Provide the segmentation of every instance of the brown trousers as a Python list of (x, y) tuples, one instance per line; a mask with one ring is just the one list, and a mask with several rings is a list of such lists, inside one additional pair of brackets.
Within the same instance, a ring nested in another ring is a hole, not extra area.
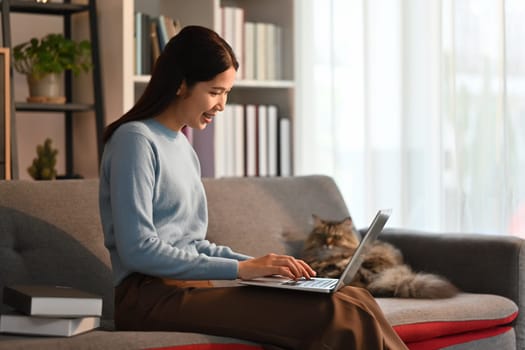
[(170, 281), (136, 273), (127, 277), (115, 290), (115, 322), (117, 330), (170, 331), (195, 332), (243, 339), (263, 344), (269, 344), (287, 349), (329, 350), (342, 349), (346, 350), (355, 349), (377, 350), (384, 349), (407, 349), (385, 318), (374, 299), (366, 290), (347, 286), (333, 294), (313, 293), (245, 286), (231, 287), (213, 287), (208, 281)]

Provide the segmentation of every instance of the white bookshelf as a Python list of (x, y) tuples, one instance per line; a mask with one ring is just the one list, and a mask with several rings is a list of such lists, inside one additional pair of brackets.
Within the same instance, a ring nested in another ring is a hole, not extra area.
[[(238, 80), (229, 97), (228, 103), (243, 104), (276, 104), (279, 109), (279, 115), (294, 120), (295, 84), (294, 71), (295, 63), (294, 48), (294, 0), (126, 0), (99, 1), (99, 18), (101, 38), (101, 52), (103, 64), (107, 123), (114, 121), (130, 108), (139, 97), (151, 77), (147, 75), (134, 75), (134, 14), (137, 10), (154, 16), (163, 14), (179, 20), (182, 26), (191, 25), (203, 25), (220, 33), (222, 24), (221, 7), (228, 6), (240, 7), (244, 9), (245, 21), (272, 23), (282, 28), (282, 45), (281, 60), (282, 80)], [(200, 154), (197, 146), (195, 146), (203, 167), (203, 176), (214, 176), (213, 156), (209, 154)], [(198, 143), (209, 137), (210, 130), (202, 132), (194, 131), (194, 141)]]

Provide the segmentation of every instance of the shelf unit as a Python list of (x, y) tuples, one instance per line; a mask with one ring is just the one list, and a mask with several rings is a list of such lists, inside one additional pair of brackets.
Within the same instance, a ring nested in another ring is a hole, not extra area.
[[(66, 104), (46, 104), (19, 102), (13, 101), (11, 114), (12, 172), (13, 178), (18, 178), (17, 147), (15, 135), (16, 112), (46, 113), (51, 112), (58, 112), (63, 113), (65, 120), (65, 141), (66, 147), (65, 154), (66, 172), (61, 178), (72, 178), (80, 176), (74, 173), (73, 164), (73, 119), (76, 112), (93, 112), (95, 116), (95, 125), (97, 154), (99, 161), (102, 153), (102, 136), (105, 123), (99, 45), (97, 10), (96, 0), (90, 0), (85, 4), (72, 3), (68, 0), (61, 3), (39, 3), (31, 1), (11, 0), (2, 0), (1, 9), (3, 46), (12, 48), (10, 13), (21, 13), (63, 17), (63, 32), (66, 37), (72, 37), (72, 19), (75, 14), (87, 13), (89, 17), (89, 34), (92, 47), (92, 54), (93, 104), (73, 103), (73, 80), (71, 72), (64, 72), (64, 89), (66, 100)], [(11, 95), (14, 99), (14, 89), (11, 85)], [(11, 78), (13, 75), (13, 68), (11, 63)]]
[[(293, 126), (295, 93), (294, 64), (294, 14), (295, 0), (124, 0), (100, 2), (100, 29), (105, 33), (102, 54), (103, 63), (109, 74), (105, 75), (105, 85), (112, 96), (107, 98), (108, 123), (118, 118), (133, 106), (150, 79), (150, 75), (134, 75), (134, 13), (138, 11), (155, 16), (163, 14), (179, 20), (182, 26), (191, 25), (202, 25), (221, 33), (221, 7), (227, 6), (242, 7), (245, 12), (245, 21), (274, 23), (282, 28), (282, 80), (238, 80), (229, 96), (228, 103), (249, 104), (274, 104), (278, 106), (280, 116), (290, 118)], [(203, 131), (197, 131), (193, 133), (194, 146), (199, 156), (203, 177), (214, 177), (214, 158), (210, 142), (213, 123)], [(294, 140), (290, 140), (291, 147)]]

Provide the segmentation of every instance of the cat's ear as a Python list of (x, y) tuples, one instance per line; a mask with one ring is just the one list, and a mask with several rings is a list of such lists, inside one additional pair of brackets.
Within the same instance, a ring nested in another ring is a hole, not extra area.
[(353, 221), (351, 217), (346, 217), (341, 223), (349, 228), (353, 228), (354, 224), (353, 225)]
[(321, 225), (323, 224), (321, 223), (323, 223), (321, 218), (315, 214), (312, 214), (313, 226), (317, 227)]

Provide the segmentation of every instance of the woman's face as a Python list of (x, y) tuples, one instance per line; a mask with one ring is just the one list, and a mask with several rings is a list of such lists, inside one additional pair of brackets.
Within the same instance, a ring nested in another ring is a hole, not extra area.
[(189, 90), (184, 82), (177, 94), (181, 97), (175, 103), (176, 116), (179, 122), (192, 128), (202, 130), (211, 122), (218, 112), (223, 111), (226, 103), (228, 94), (232, 88), (235, 78), (236, 71), (232, 66), (229, 69), (219, 74), (213, 79), (209, 81), (197, 83)]

